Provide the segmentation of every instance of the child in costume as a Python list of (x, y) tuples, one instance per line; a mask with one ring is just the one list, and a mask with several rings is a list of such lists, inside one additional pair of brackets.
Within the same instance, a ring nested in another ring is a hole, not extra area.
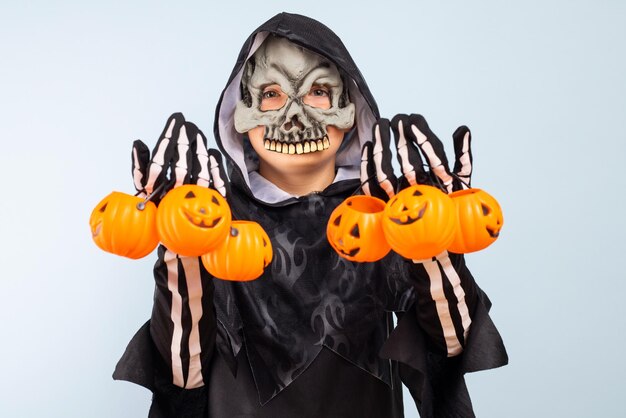
[[(500, 337), (488, 314), (490, 303), (465, 266), (464, 256), (445, 252), (430, 260), (408, 260), (392, 252), (376, 263), (354, 263), (339, 256), (326, 240), (326, 227), (332, 210), (361, 186), (364, 192), (387, 200), (400, 188), (437, 179), (449, 193), (469, 183), (471, 174), (470, 130), (463, 126), (454, 133), (456, 162), (452, 174), (441, 143), (420, 115), (398, 115), (390, 121), (381, 119), (375, 102), (361, 74), (339, 38), (323, 24), (303, 16), (281, 13), (260, 26), (246, 41), (216, 108), (214, 135), (220, 150), (208, 150), (205, 135), (180, 114), (171, 115), (152, 154), (142, 142), (136, 141), (133, 148), (133, 171), (136, 188), (148, 194), (164, 183), (166, 190), (188, 182), (214, 188), (225, 196), (236, 219), (254, 220), (267, 231), (274, 249), (274, 259), (259, 279), (243, 283), (214, 280), (196, 257), (182, 257), (161, 246), (154, 272), (156, 284), (152, 317), (132, 339), (113, 376), (143, 385), (155, 393), (149, 417), (403, 417), (402, 382), (409, 388), (422, 417), (461, 417), (474, 416), (462, 374), (505, 365), (508, 359)], [(397, 180), (391, 167), (391, 129), (403, 175)], [(392, 313), (398, 314), (398, 326), (393, 329)], [(424, 171), (422, 156), (431, 170)]]

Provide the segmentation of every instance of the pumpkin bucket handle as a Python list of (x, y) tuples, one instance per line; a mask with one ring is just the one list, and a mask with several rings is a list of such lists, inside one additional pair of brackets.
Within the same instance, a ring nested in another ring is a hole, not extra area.
[[(138, 210), (142, 211), (146, 208), (146, 203), (149, 201), (158, 193), (164, 188), (165, 184), (166, 183), (163, 183), (156, 188), (155, 188), (151, 194), (147, 195), (143, 201), (138, 203), (137, 204), (136, 206)], [(145, 193), (145, 189), (140, 190), (134, 195), (137, 196), (142, 193)]]
[(461, 178), (458, 174), (451, 172), (450, 174), (457, 180), (461, 183), (468, 189), (472, 188), (471, 187), (466, 181)]
[(374, 175), (367, 178), (363, 181), (360, 184), (350, 196), (351, 197), (356, 195), (360, 193), (359, 192), (363, 193), (363, 186), (368, 182), (377, 176)]

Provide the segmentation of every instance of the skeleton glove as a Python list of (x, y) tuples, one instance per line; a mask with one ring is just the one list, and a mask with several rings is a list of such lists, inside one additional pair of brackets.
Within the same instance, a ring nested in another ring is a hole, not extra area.
[[(154, 303), (150, 325), (150, 330), (155, 345), (163, 360), (171, 371), (172, 383), (176, 386), (189, 389), (204, 386), (204, 374), (213, 351), (216, 324), (213, 312), (213, 286), (209, 273), (203, 268), (199, 257), (183, 257), (161, 246), (158, 252), (158, 258), (154, 268), (155, 288)], [(134, 142), (132, 152), (132, 171), (135, 188), (144, 195), (158, 191), (153, 200), (157, 203), (171, 189), (185, 183), (214, 188), (224, 196), (228, 196), (229, 186), (222, 162), (221, 154), (215, 149), (207, 150), (207, 138), (193, 123), (185, 121), (183, 114), (176, 113), (170, 116), (151, 156), (148, 148), (140, 139)]]
[[(470, 129), (465, 126), (461, 126), (453, 133), (453, 138), (455, 153), (455, 163), (453, 175), (450, 171), (443, 145), (437, 136), (432, 132), (423, 116), (417, 114), (407, 115), (399, 114), (392, 119), (391, 126), (394, 136), (397, 152), (397, 157), (402, 171), (401, 184), (402, 188), (417, 184), (439, 184), (448, 193), (470, 187), (472, 168), (471, 139)], [(430, 171), (426, 172), (420, 152), (425, 158)]]
[[(470, 187), (472, 169), (471, 136), (470, 129), (461, 125), (453, 134), (455, 153), (455, 164), (453, 174), (451, 174), (442, 142), (438, 138), (430, 129), (423, 116), (415, 114), (410, 115), (398, 114), (390, 121), (381, 117), (373, 126), (372, 141), (368, 141), (362, 148), (361, 177), (364, 193), (386, 200), (394, 196), (399, 181), (401, 189), (417, 184), (437, 184), (448, 193)], [(393, 131), (398, 160), (403, 174), (398, 180), (393, 172), (389, 129)], [(421, 153), (426, 159), (429, 170), (425, 170)]]
[(386, 201), (395, 195), (397, 184), (397, 179), (393, 171), (390, 144), (389, 123), (388, 119), (381, 118), (373, 126), (372, 135), (373, 139), (365, 143), (362, 149), (361, 158), (361, 182), (363, 191), (366, 195), (370, 195)]
[[(366, 143), (362, 152), (361, 176), (364, 192), (387, 200), (394, 195), (397, 182), (401, 188), (419, 184), (435, 184), (448, 193), (469, 187), (472, 173), (471, 134), (467, 126), (461, 126), (454, 132), (455, 164), (453, 174), (449, 168), (443, 144), (430, 129), (425, 119), (420, 115), (400, 115), (394, 117), (390, 123), (385, 119), (380, 119), (373, 127), (373, 142)], [(454, 356), (463, 352), (477, 298), (476, 284), (465, 264), (463, 256), (445, 251), (429, 260), (411, 260), (413, 266), (410, 270), (413, 284), (417, 291), (416, 312), (420, 325), (429, 336), (429, 340), (437, 350), (449, 356)], [(395, 177), (391, 166), (390, 128), (393, 132), (397, 155), (402, 174), (399, 179)], [(428, 165), (426, 171), (423, 157)]]
[(158, 193), (153, 199), (157, 204), (166, 193), (173, 188), (185, 184), (195, 184), (207, 187), (212, 187), (227, 198), (229, 186), (222, 162), (221, 154), (216, 149), (207, 149), (207, 140), (204, 134), (195, 124), (186, 121), (181, 113), (175, 113), (169, 117), (162, 133), (156, 144), (151, 157), (148, 147), (140, 140), (136, 140), (133, 144), (132, 157), (132, 171), (135, 188), (144, 196), (158, 189)]

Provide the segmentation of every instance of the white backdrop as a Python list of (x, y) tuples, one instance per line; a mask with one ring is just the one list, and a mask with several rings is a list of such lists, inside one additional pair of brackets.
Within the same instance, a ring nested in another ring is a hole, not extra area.
[[(508, 347), (511, 365), (467, 377), (478, 417), (620, 417), (626, 364), (623, 355), (626, 278), (621, 257), (625, 248), (624, 179), (626, 92), (626, 3), (618, 1), (437, 2), (409, 1), (342, 3), (336, 1), (208, 2), (136, 2), (4, 1), (0, 5), (0, 116), (3, 196), (0, 200), (0, 336), (0, 417), (145, 417), (151, 396), (144, 389), (110, 379), (113, 367), (136, 329), (148, 318), (151, 308), (153, 255), (135, 262), (101, 252), (91, 241), (87, 220), (94, 205), (112, 190), (131, 192), (130, 155), (132, 141), (139, 137), (153, 146), (169, 113), (181, 111), (210, 135), (215, 104), (246, 36), (263, 21), (282, 10), (309, 15), (327, 24), (343, 38), (387, 117), (400, 112), (422, 113), (451, 150), (450, 134), (463, 122), (473, 130), (475, 167), (474, 185), (486, 189), (500, 200), (505, 212), (505, 226), (500, 241), (483, 253), (468, 255), (468, 264), (495, 304), (491, 313)], [(412, 401), (407, 399), (407, 417), (417, 417)]]

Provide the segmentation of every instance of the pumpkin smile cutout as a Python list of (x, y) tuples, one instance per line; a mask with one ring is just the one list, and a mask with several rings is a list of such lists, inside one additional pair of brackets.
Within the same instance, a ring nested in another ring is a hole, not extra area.
[[(211, 220), (207, 215), (207, 210), (204, 208), (199, 208), (198, 211), (200, 213), (193, 213), (185, 207), (180, 208), (186, 217), (189, 222), (201, 228), (214, 228), (219, 222), (223, 218), (217, 217)], [(194, 198), (195, 194), (191, 191), (187, 193), (186, 198)], [(217, 200), (212, 201), (218, 205)]]
[(170, 190), (159, 204), (157, 215), (157, 229), (161, 242), (171, 251), (183, 256), (199, 256), (211, 250), (221, 242), (227, 235), (231, 221), (231, 211), (225, 199), (215, 190), (195, 185), (183, 185)]
[(142, 258), (152, 252), (158, 244), (159, 239), (155, 227), (157, 209), (153, 202), (145, 202), (143, 209), (139, 209), (139, 204), (144, 203), (144, 199), (134, 196), (119, 192), (112, 192), (95, 207), (90, 217), (90, 227), (92, 238), (98, 247), (105, 251), (118, 255), (134, 259)]
[(382, 223), (384, 234), (392, 249), (404, 257), (415, 260), (427, 259), (435, 256), (447, 249), (453, 239), (456, 228), (456, 215), (453, 202), (447, 195), (435, 187), (424, 185), (417, 185), (405, 189), (389, 200), (385, 208)]
[[(402, 213), (396, 218), (390, 217), (389, 220), (399, 225), (409, 225), (417, 221), (422, 219), (428, 206), (428, 202), (424, 202), (420, 206), (412, 208), (409, 212), (405, 206), (403, 209), (406, 213)], [(414, 194), (416, 196), (422, 195), (421, 191), (415, 191)]]
[(385, 239), (382, 228), (382, 216), (385, 205), (384, 201), (370, 196), (353, 196), (348, 198), (338, 206), (331, 214), (327, 227), (327, 239), (334, 250), (342, 257), (352, 261), (363, 262), (372, 262), (380, 259), (387, 255), (391, 248)]
[(468, 253), (481, 250), (492, 244), (499, 237), (503, 222), (503, 216), (501, 208), (496, 199), (481, 189), (468, 189), (455, 192), (450, 195), (455, 204), (459, 226), (456, 232), (454, 240), (448, 249), (453, 252), (458, 253)]

